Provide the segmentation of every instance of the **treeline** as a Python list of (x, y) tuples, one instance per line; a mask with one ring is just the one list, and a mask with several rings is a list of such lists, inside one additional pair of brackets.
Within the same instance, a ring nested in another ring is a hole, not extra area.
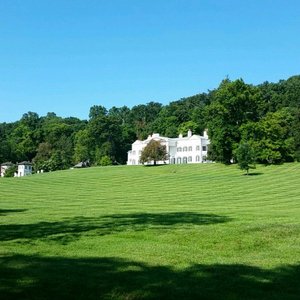
[(294, 76), (286, 80), (281, 80), (277, 83), (266, 82), (256, 86), (247, 84), (241, 79), (233, 81), (226, 79), (222, 81), (218, 88), (211, 91), (171, 102), (165, 106), (156, 102), (137, 105), (131, 108), (126, 106), (107, 109), (100, 105), (91, 106), (88, 120), (82, 120), (73, 117), (63, 118), (51, 113), (41, 117), (36, 113), (32, 112), (25, 113), (19, 121), (11, 123), (0, 123), (0, 164), (7, 161), (18, 162), (25, 160), (32, 161), (36, 170), (41, 169), (48, 171), (52, 170), (65, 169), (81, 161), (87, 161), (93, 165), (122, 164), (126, 163), (127, 153), (135, 139), (143, 139), (153, 132), (157, 132), (164, 136), (175, 137), (180, 133), (186, 133), (190, 128), (194, 133), (201, 134), (206, 127), (212, 144), (209, 148), (209, 159), (227, 164), (235, 161), (235, 151), (241, 143), (247, 143), (255, 150), (257, 161), (261, 163), (277, 163), (300, 160), (300, 76)]

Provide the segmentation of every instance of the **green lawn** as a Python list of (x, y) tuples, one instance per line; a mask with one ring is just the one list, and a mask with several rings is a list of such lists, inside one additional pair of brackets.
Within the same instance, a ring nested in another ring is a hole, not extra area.
[(215, 164), (145, 167), (120, 166), (61, 171), (22, 178), (0, 178), (0, 299), (250, 299), (300, 299), (300, 164), (295, 163), (276, 166), (258, 166), (251, 176), (246, 176), (235, 166), (226, 166)]

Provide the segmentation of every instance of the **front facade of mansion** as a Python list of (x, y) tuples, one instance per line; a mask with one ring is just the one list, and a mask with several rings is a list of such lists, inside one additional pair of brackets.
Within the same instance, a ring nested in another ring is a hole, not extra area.
[(137, 140), (132, 144), (132, 149), (128, 153), (127, 165), (141, 165), (140, 158), (142, 151), (151, 140), (160, 141), (163, 146), (165, 144), (169, 159), (164, 162), (157, 162), (160, 163), (174, 164), (197, 163), (202, 163), (207, 162), (207, 153), (209, 142), (208, 136), (206, 131), (204, 131), (203, 136), (197, 135), (192, 134), (191, 130), (189, 130), (187, 136), (183, 137), (181, 133), (178, 138), (173, 138), (163, 137), (156, 133), (144, 140), (143, 141)]

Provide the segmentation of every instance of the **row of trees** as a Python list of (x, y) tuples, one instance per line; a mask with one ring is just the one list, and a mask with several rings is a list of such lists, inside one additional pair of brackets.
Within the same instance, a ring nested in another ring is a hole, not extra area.
[(126, 106), (107, 109), (100, 105), (91, 106), (88, 120), (81, 120), (77, 118), (62, 118), (53, 113), (40, 117), (37, 113), (29, 112), (23, 115), (19, 121), (11, 123), (0, 123), (0, 163), (7, 161), (17, 162), (24, 160), (33, 161), (36, 169), (52, 170), (65, 169), (80, 161), (88, 161), (92, 164), (99, 165), (114, 163), (124, 164), (132, 142), (137, 139), (143, 139), (153, 132), (158, 132), (164, 136), (174, 137), (191, 129), (195, 133), (201, 134), (207, 127), (211, 144), (209, 150), (209, 158), (217, 162), (230, 163), (237, 160), (237, 150), (241, 144), (246, 144), (255, 151), (258, 163), (278, 163), (288, 161), (300, 160), (300, 76), (294, 76), (286, 80), (282, 80), (277, 83), (264, 83), (256, 86), (247, 84), (241, 79), (232, 81), (227, 78), (220, 83), (219, 87), (211, 91), (171, 102), (167, 106), (154, 102), (137, 105), (131, 108)]

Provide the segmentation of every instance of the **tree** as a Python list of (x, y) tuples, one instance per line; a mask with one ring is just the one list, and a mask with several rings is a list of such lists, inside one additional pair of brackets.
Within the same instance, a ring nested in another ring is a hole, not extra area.
[(0, 123), (0, 163), (13, 160), (13, 157), (11, 157), (11, 146), (10, 146), (8, 138), (12, 131), (13, 126), (11, 125), (13, 124)]
[(291, 125), (291, 133), (294, 138), (295, 153), (294, 157), (299, 163), (300, 159), (300, 108), (298, 108), (293, 110), (293, 117), (294, 119)]
[(108, 166), (112, 165), (112, 162), (109, 156), (106, 155), (102, 157), (101, 158), (99, 162), (99, 165), (102, 166)]
[(50, 144), (46, 142), (42, 142), (44, 143), (40, 143), (38, 147), (36, 156), (33, 158), (34, 168), (37, 170), (44, 169), (42, 170), (48, 171), (45, 167), (45, 161), (49, 160), (51, 156), (52, 152), (52, 148)]
[(230, 163), (233, 157), (233, 152), (235, 148), (239, 143), (241, 139), (240, 130), (240, 126), (250, 121), (256, 121), (258, 117), (257, 111), (259, 99), (259, 92), (257, 88), (247, 84), (241, 79), (232, 82), (228, 79), (224, 79), (217, 90), (212, 93), (212, 102), (205, 110), (209, 135), (211, 141), (209, 157), (212, 160), (228, 164)]
[(258, 122), (249, 122), (241, 127), (242, 140), (248, 142), (252, 147), (256, 149), (257, 157), (258, 162), (263, 163), (270, 164), (293, 161), (295, 153), (295, 139), (291, 127), (294, 119), (290, 112), (286, 109), (282, 109), (272, 113), (270, 112)]
[(148, 143), (148, 144), (143, 150), (141, 154), (140, 162), (144, 164), (144, 163), (148, 162), (148, 163), (153, 161), (154, 165), (156, 165), (157, 161), (165, 161), (168, 157), (165, 145), (162, 145), (160, 141), (152, 140)]
[(90, 108), (89, 117), (90, 119), (94, 119), (100, 116), (106, 116), (107, 114), (107, 109), (103, 106), (99, 105), (95, 105)]
[(245, 170), (247, 172), (247, 176), (249, 173), (249, 169), (254, 169), (255, 167), (255, 160), (256, 160), (255, 156), (255, 152), (253, 148), (247, 143), (241, 143), (235, 152), (237, 160), (239, 167), (241, 170)]
[(130, 117), (130, 121), (135, 131), (136, 137), (139, 139), (143, 139), (147, 137), (147, 136), (150, 132), (152, 125), (154, 121), (158, 116), (161, 110), (162, 104), (155, 102), (150, 102), (145, 105), (144, 104), (135, 106), (131, 109)]
[(28, 160), (30, 161), (36, 154), (36, 147), (37, 149), (36, 142), (33, 136), (33, 131), (25, 124), (20, 121), (19, 121), (15, 123), (15, 126), (10, 135), (8, 138), (9, 143), (9, 147), (13, 153), (13, 160), (16, 161)]
[(90, 137), (88, 132), (87, 129), (85, 129), (78, 131), (75, 135), (75, 139), (74, 156), (74, 160), (76, 163), (85, 161), (90, 160), (90, 152), (91, 146)]
[(90, 120), (87, 127), (87, 131), (90, 138), (91, 149), (90, 149), (93, 154), (91, 158), (91, 163), (97, 163), (102, 156), (106, 155), (110, 157), (113, 162), (119, 159), (117, 156), (117, 150), (122, 142), (122, 129), (120, 123), (116, 117), (108, 115), (103, 116), (99, 116), (95, 118)]
[(10, 166), (10, 167), (6, 169), (4, 177), (14, 177), (14, 176), (17, 171), (18, 167), (15, 165), (14, 165)]
[(199, 128), (198, 124), (193, 121), (188, 121), (183, 123), (179, 126), (178, 131), (178, 133), (181, 134), (185, 134), (190, 130), (194, 133), (201, 133), (199, 132)]

